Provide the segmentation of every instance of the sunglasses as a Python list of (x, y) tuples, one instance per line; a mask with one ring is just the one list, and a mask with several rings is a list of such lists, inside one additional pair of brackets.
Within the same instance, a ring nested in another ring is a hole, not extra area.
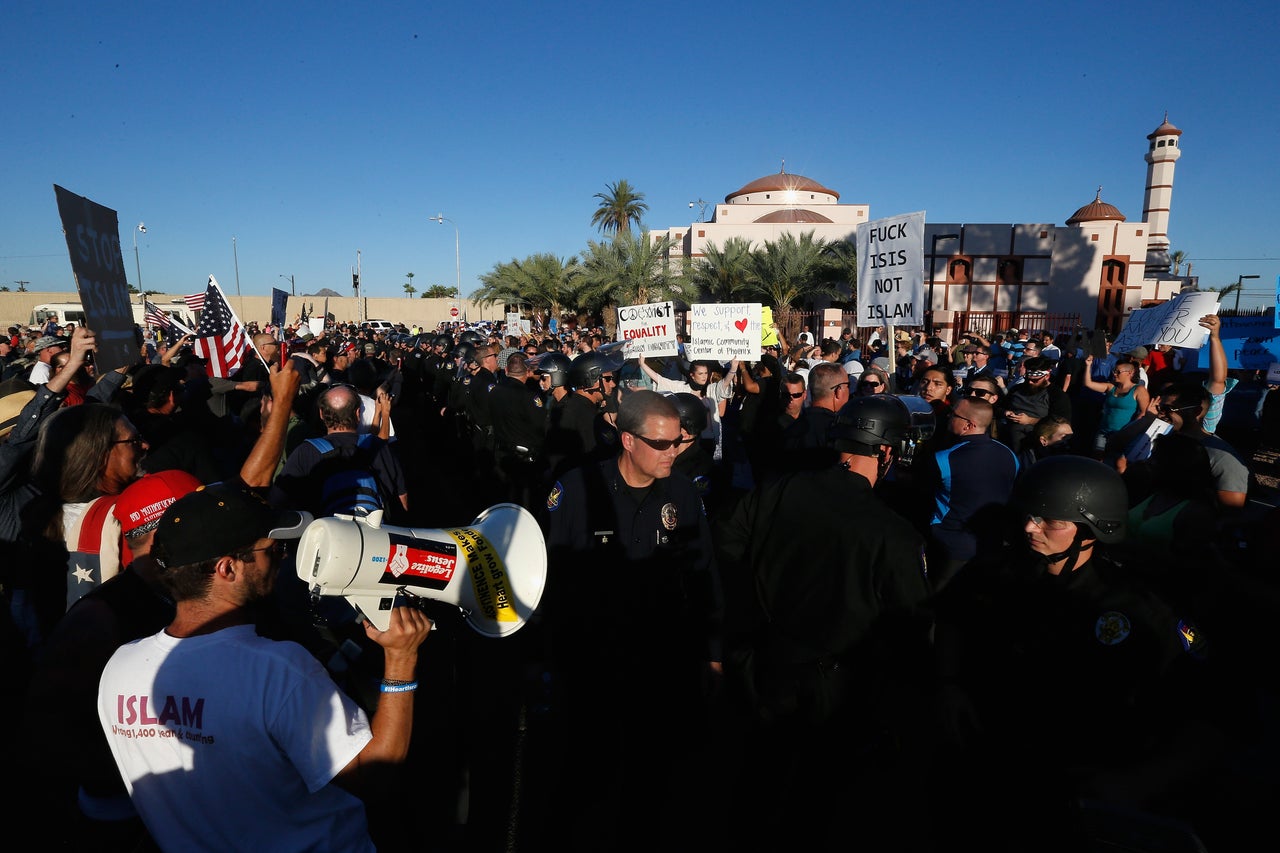
[(617, 383), (617, 378), (613, 375), (601, 375), (600, 379), (603, 382)]
[(975, 388), (973, 388), (966, 391), (965, 396), (970, 397), (985, 397), (998, 398), (999, 394), (993, 391)]
[(1201, 407), (1197, 404), (1188, 406), (1171, 407), (1163, 403), (1156, 406), (1156, 411), (1162, 414), (1171, 414), (1175, 412), (1181, 412), (1197, 410)]
[(1035, 379), (1039, 378), (1043, 378), (1048, 376), (1051, 374), (1047, 371), (1028, 371), (1026, 374), (1027, 378)]
[(654, 439), (641, 435), (632, 433), (632, 435), (646, 444), (653, 449), (660, 452), (666, 451), (674, 447), (678, 447), (686, 442), (683, 436), (673, 439)]
[(804, 397), (806, 392), (802, 391), (800, 392), (786, 392), (785, 396), (792, 400), (799, 399)]
[(876, 381), (863, 380), (858, 383), (858, 387), (866, 387), (870, 388), (881, 387), (883, 383)]
[(135, 437), (113, 441), (112, 444), (131, 444), (136, 448), (141, 449), (146, 440), (139, 436), (135, 436)]

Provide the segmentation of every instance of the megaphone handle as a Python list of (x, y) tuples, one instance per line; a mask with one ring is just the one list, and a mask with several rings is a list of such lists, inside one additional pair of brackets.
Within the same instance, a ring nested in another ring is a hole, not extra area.
[[(414, 594), (404, 587), (397, 588), (398, 598), (402, 600), (407, 604), (427, 613), (426, 602), (432, 600), (425, 597)], [(430, 630), (434, 632), (437, 628), (437, 623), (434, 619), (430, 621)]]

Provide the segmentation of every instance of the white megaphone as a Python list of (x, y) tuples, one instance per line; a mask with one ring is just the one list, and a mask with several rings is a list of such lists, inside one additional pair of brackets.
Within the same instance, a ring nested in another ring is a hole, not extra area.
[(547, 556), (541, 528), (529, 511), (514, 503), (502, 503), (486, 509), (468, 527), (435, 529), (382, 526), (380, 510), (365, 518), (338, 516), (315, 519), (305, 530), (298, 545), (297, 571), (315, 596), (342, 596), (379, 630), (387, 630), (398, 591), (456, 605), (472, 629), (485, 636), (502, 637), (518, 631), (536, 610), (546, 584)]

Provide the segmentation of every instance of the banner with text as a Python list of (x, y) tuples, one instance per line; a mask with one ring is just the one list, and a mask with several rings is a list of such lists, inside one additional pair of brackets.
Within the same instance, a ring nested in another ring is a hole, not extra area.
[(619, 307), (617, 339), (627, 342), (626, 352), (630, 358), (642, 354), (647, 358), (679, 355), (674, 318), (674, 307), (671, 301)]
[(888, 323), (897, 326), (923, 325), (925, 312), (924, 275), (924, 236), (925, 213), (921, 211), (860, 224), (857, 229), (856, 243), (858, 258), (857, 327), (876, 327)]
[(95, 333), (96, 343), (95, 366), (99, 375), (123, 366), (135, 364), (139, 359), (140, 336), (136, 330), (123, 261), (116, 211), (77, 195), (55, 184), (54, 189), (78, 292), (85, 311), (87, 324)]
[[(1255, 317), (1222, 317), (1219, 332), (1229, 369), (1250, 370), (1270, 370), (1272, 363), (1280, 361), (1280, 333), (1275, 326), (1273, 317), (1268, 314)], [(1195, 352), (1195, 368), (1202, 370), (1209, 370), (1209, 347), (1203, 347)]]
[(763, 304), (758, 303), (723, 304), (713, 303), (696, 303), (690, 306), (690, 341), (686, 346), (686, 357), (690, 360), (712, 360), (724, 363), (734, 360), (757, 362), (761, 355)]
[(1159, 344), (1192, 349), (1199, 349), (1207, 341), (1208, 330), (1199, 325), (1199, 319), (1205, 315), (1218, 313), (1218, 293), (1197, 291), (1181, 293), (1169, 301), (1160, 305), (1132, 311), (1124, 326), (1113, 342), (1111, 348), (1112, 353), (1127, 353), (1137, 347)]

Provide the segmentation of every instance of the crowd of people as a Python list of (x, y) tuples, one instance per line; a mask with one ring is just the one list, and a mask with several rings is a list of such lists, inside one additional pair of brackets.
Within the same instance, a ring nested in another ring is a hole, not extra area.
[[(1204, 316), (1208, 370), (1166, 346), (1111, 353), (1109, 335), (1020, 331), (942, 337), (882, 329), (825, 338), (773, 328), (757, 361), (704, 361), (645, 354), (594, 326), (543, 333), (457, 323), (382, 332), (351, 323), (250, 327), (244, 363), (232, 376), (211, 377), (189, 339), (140, 331), (138, 362), (98, 374), (91, 328), (13, 328), (0, 345), (0, 477), (6, 677), (19, 688), (5, 723), (21, 732), (10, 804), (59, 850), (487, 850), (816, 849), (856, 841), (877, 850), (1087, 850), (1104, 843), (1200, 843), (1224, 851), (1250, 844), (1280, 790), (1274, 769), (1277, 684), (1257, 661), (1280, 599), (1269, 571), (1278, 515), (1260, 496), (1241, 437), (1270, 446), (1280, 398), (1263, 389), (1249, 430), (1233, 430), (1227, 398), (1257, 378), (1228, 368), (1217, 316)], [(540, 605), (522, 629), (506, 638), (480, 637), (453, 604), (425, 599), (399, 603), (385, 632), (340, 598), (313, 599), (289, 549), (313, 519), (342, 514), (421, 531), (458, 527), (499, 502), (521, 505), (542, 525), (548, 570)]]

